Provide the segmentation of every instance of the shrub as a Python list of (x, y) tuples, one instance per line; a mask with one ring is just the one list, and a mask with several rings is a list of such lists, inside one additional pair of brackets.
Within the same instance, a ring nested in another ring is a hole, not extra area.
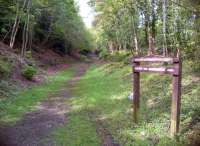
[(112, 61), (121, 62), (123, 62), (129, 55), (129, 53), (127, 52), (120, 52), (118, 51), (113, 54), (112, 55)]
[(100, 58), (103, 59), (108, 59), (110, 56), (109, 52), (105, 49), (101, 51), (99, 55)]
[(198, 60), (196, 61), (194, 61), (192, 67), (193, 72), (198, 73), (200, 73), (200, 61)]
[(129, 64), (130, 63), (130, 59), (132, 55), (130, 52), (126, 51), (115, 51), (115, 52), (111, 54), (105, 49), (101, 51), (99, 56), (101, 60), (102, 59), (109, 60), (115, 62), (121, 62), (125, 64)]
[(36, 75), (37, 71), (36, 68), (35, 68), (32, 66), (25, 66), (23, 70), (22, 69), (22, 74), (26, 79), (31, 80), (32, 80), (33, 76)]
[(183, 60), (184, 66), (183, 70), (184, 68), (184, 72), (188, 73), (192, 73), (199, 74), (200, 72), (200, 61), (196, 60), (192, 60), (188, 61), (190, 60), (185, 60), (184, 62)]
[(83, 55), (80, 54), (79, 57), (80, 60), (83, 61), (88, 61), (88, 60), (87, 56)]
[(31, 51), (27, 51), (25, 55), (27, 57), (25, 58), (32, 59), (32, 52)]

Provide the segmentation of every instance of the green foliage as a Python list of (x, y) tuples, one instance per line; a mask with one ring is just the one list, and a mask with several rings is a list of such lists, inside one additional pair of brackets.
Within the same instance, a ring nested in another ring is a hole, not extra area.
[(17, 87), (10, 83), (8, 82), (10, 81), (6, 81), (2, 80), (0, 82), (0, 100), (3, 99), (10, 97), (13, 97), (14, 96), (16, 91), (17, 91)]
[[(78, 11), (79, 11), (75, 4), (74, 0), (49, 0), (42, 2), (34, 4), (38, 7), (39, 13), (34, 14), (37, 16), (36, 23), (35, 28), (34, 26), (35, 32), (35, 38), (36, 40), (41, 42), (47, 44), (49, 40), (53, 46), (58, 48), (61, 47), (59, 44), (62, 44), (62, 46), (68, 54), (69, 53), (74, 49), (80, 49), (78, 50), (85, 49), (92, 49), (91, 40), (92, 38), (90, 33), (85, 26), (83, 22), (81, 17), (79, 16)], [(41, 6), (49, 7), (46, 9), (40, 9)]]
[(0, 75), (1, 77), (0, 78), (5, 77), (9, 77), (10, 74), (12, 70), (12, 65), (9, 60), (5, 59), (7, 58), (0, 57)]
[(192, 65), (193, 67), (193, 71), (197, 73), (200, 73), (200, 61), (198, 60), (196, 61), (194, 61)]
[[(93, 39), (91, 34), (89, 30), (85, 26), (82, 19), (79, 14), (79, 10), (74, 0), (46, 0), (42, 1), (38, 0), (34, 0), (30, 1), (31, 3), (30, 13), (28, 14), (26, 6), (23, 9), (24, 3), (23, 5), (24, 1), (16, 1), (14, 2), (10, 0), (0, 0), (1, 10), (0, 14), (1, 18), (0, 19), (0, 35), (2, 39), (10, 40), (12, 29), (15, 23), (16, 17), (18, 14), (19, 24), (19, 28), (18, 28), (16, 41), (20, 44), (25, 39), (23, 36), (24, 27), (28, 24), (28, 42), (29, 46), (28, 46), (27, 50), (30, 50), (32, 44), (38, 44), (36, 45), (47, 46), (44, 48), (52, 48), (56, 49), (62, 53), (71, 53), (75, 49), (79, 50), (84, 49), (93, 49)], [(27, 21), (27, 15), (29, 16)]]
[[(100, 2), (97, 0), (91, 0), (92, 4), (92, 5), (97, 12), (98, 16), (97, 14), (95, 22), (95, 27), (97, 31), (96, 36), (97, 44), (98, 48), (102, 48), (100, 49), (106, 48), (114, 50), (118, 50), (122, 49), (125, 50), (129, 50), (133, 49), (134, 45), (134, 41), (135, 35), (141, 33), (142, 28), (140, 29), (138, 28), (139, 22), (139, 12), (136, 10), (139, 9), (135, 7), (138, 3), (133, 0), (122, 0), (114, 1), (116, 0), (111, 0)], [(137, 29), (137, 33), (136, 32)]]
[(131, 53), (130, 53), (126, 51), (115, 51), (115, 52), (111, 54), (106, 50), (105, 49), (101, 51), (99, 55), (100, 59), (111, 60), (109, 61), (118, 62), (123, 62), (125, 64), (129, 64), (131, 56), (132, 56)]
[(34, 76), (35, 74), (36, 76), (37, 70), (35, 67), (31, 66), (25, 66), (22, 71), (22, 74), (26, 79), (31, 80), (32, 80), (32, 79)]
[(83, 55), (79, 55), (79, 59), (82, 61), (89, 61), (87, 57), (88, 56)]
[(196, 60), (194, 61), (191, 60), (186, 62), (187, 66), (187, 72), (192, 72), (198, 74), (200, 73), (200, 61), (198, 60)]
[(32, 59), (32, 52), (31, 51), (27, 51), (26, 54), (26, 58), (28, 59)]
[[(200, 42), (199, 38), (200, 34), (199, 23), (200, 25), (200, 3), (197, 1), (188, 0), (178, 1), (166, 1), (165, 5), (163, 0), (116, 0), (108, 0), (104, 1), (94, 0), (90, 0), (91, 4), (97, 13), (95, 21), (95, 28), (96, 34), (97, 48), (102, 50), (106, 48), (110, 51), (127, 50), (132, 50), (135, 54), (137, 45), (138, 43), (139, 52), (142, 54), (146, 54), (150, 47), (150, 38), (153, 37), (155, 41), (155, 50), (156, 54), (163, 54), (163, 48), (167, 48), (170, 56), (176, 54), (178, 48), (179, 48), (185, 59), (191, 59), (197, 61), (200, 59), (199, 50)], [(164, 24), (164, 19), (166, 15), (166, 24)], [(168, 8), (165, 13), (164, 7)]]
[(128, 64), (130, 59), (132, 55), (126, 51), (122, 51), (120, 52), (118, 51), (114, 53), (111, 55), (111, 60), (117, 62), (122, 62), (126, 64)]
[(100, 58), (103, 59), (108, 59), (110, 57), (110, 53), (105, 49), (101, 50), (101, 51), (99, 55)]
[(174, 139), (168, 138), (170, 137), (166, 137), (164, 138), (163, 138), (159, 141), (158, 146), (170, 146), (168, 145), (173, 146), (182, 146), (185, 144), (176, 142), (176, 140)]

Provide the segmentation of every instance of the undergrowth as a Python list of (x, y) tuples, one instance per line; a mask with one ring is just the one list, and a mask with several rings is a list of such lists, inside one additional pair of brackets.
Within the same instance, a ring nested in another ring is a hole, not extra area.
[(26, 79), (31, 80), (33, 79), (31, 78), (35, 77), (33, 76), (37, 74), (37, 69), (35, 67), (31, 66), (25, 66), (22, 71), (22, 74)]
[(5, 99), (6, 98), (17, 96), (16, 95), (19, 89), (18, 88), (16, 85), (12, 85), (14, 84), (6, 80), (5, 82), (5, 80), (1, 80), (0, 83), (0, 101)]
[(108, 60), (114, 62), (122, 62), (127, 65), (128, 63), (129, 65), (130, 59), (132, 56), (131, 52), (123, 51), (118, 51), (111, 53), (107, 51), (109, 50), (102, 50), (99, 55), (99, 58), (104, 60)]
[(0, 79), (9, 77), (10, 74), (12, 69), (12, 65), (11, 61), (4, 57), (0, 56)]
[[(152, 74), (150, 75), (142, 74), (141, 79), (141, 96), (140, 119), (139, 124), (134, 124), (133, 119), (132, 102), (127, 97), (132, 91), (132, 83), (131, 66), (125, 66), (119, 63), (115, 63), (113, 64), (108, 64), (101, 66), (93, 66), (79, 82), (73, 92), (75, 98), (70, 99), (71, 107), (72, 108), (69, 114), (70, 121), (68, 125), (55, 132), (58, 141), (64, 145), (69, 145), (66, 143), (71, 143), (75, 146), (82, 142), (84, 146), (94, 146), (89, 142), (83, 139), (97, 136), (94, 132), (89, 132), (91, 128), (96, 129), (95, 124), (97, 120), (100, 120), (105, 128), (112, 134), (115, 141), (121, 145), (126, 146), (182, 146), (187, 144), (198, 143), (198, 132), (194, 133), (195, 125), (198, 125), (199, 121), (199, 110), (200, 106), (199, 93), (200, 93), (199, 78), (187, 72), (191, 68), (184, 65), (182, 105), (181, 116), (181, 131), (178, 137), (179, 141), (176, 140), (169, 137), (171, 104), (171, 76), (163, 76)], [(98, 145), (99, 140), (93, 145)], [(89, 123), (90, 128), (86, 128)], [(74, 142), (78, 140), (78, 144)]]

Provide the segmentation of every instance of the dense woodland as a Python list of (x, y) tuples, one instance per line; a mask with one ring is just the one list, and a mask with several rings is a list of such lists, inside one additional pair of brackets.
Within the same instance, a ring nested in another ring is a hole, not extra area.
[(34, 47), (56, 48), (60, 49), (61, 53), (69, 53), (69, 55), (74, 48), (78, 50), (91, 48), (92, 46), (90, 45), (91, 37), (82, 20), (78, 13), (78, 7), (73, 0), (12, 0), (1, 0), (0, 3), (1, 12), (0, 13), (0, 28), (1, 41), (2, 41), (10, 45), (11, 48), (20, 48), (21, 55), (24, 56), (28, 50), (36, 49)]
[[(0, 34), (2, 41), (10, 45), (11, 48), (20, 48), (21, 55), (24, 56), (26, 51), (34, 49), (35, 47), (42, 46), (48, 48), (55, 48), (60, 49), (61, 52), (70, 54), (72, 50), (84, 50), (97, 49), (105, 53), (107, 51), (111, 53), (124, 50), (126, 51), (130, 51), (134, 54), (155, 54), (170, 55), (175, 54), (179, 49), (184, 58), (195, 61), (199, 63), (199, 41), (199, 20), (199, 2), (194, 0), (182, 0), (184, 1), (175, 0), (113, 0), (100, 1), (96, 0), (91, 0), (89, 4), (93, 7), (96, 13), (96, 17), (93, 23), (94, 27), (92, 30), (88, 30), (85, 26), (78, 12), (78, 7), (73, 0), (61, 0), (57, 1), (51, 0), (19, 0), (15, 1), (11, 0), (1, 0), (0, 24), (1, 30)], [(95, 44), (94, 38), (97, 40)]]
[(197, 63), (196, 66), (199, 64), (200, 48), (199, 40), (200, 30), (199, 24), (200, 20), (199, 16), (200, 12), (200, 2), (197, 0), (107, 0), (103, 1), (95, 0), (91, 0), (91, 6), (93, 6), (97, 13), (95, 23), (94, 21), (95, 30), (97, 34), (97, 48), (105, 50), (109, 49), (109, 51), (131, 50), (135, 54), (155, 54), (170, 55), (174, 54), (179, 50), (181, 51), (182, 55), (185, 59), (193, 60)]
[[(91, 28), (87, 26), (81, 13), (80, 3), (85, 0), (0, 0), (0, 146), (200, 146), (200, 0), (86, 0), (95, 16)], [(172, 70), (174, 76), (147, 73), (133, 76), (133, 67), (131, 61), (134, 56), (155, 56), (180, 57), (182, 61), (182, 70), (178, 67), (171, 68), (170, 63), (147, 63), (147, 65), (161, 67), (162, 73), (167, 73), (167, 69)], [(181, 89), (180, 129), (178, 133), (174, 133), (170, 137), (170, 121), (174, 122), (171, 113), (179, 113), (178, 108), (170, 108), (175, 98), (171, 88), (182, 85), (173, 90), (179, 94), (177, 90)], [(141, 90), (138, 122), (134, 121), (135, 95), (133, 81), (138, 81), (138, 75), (140, 78)], [(176, 83), (182, 80), (182, 84)]]

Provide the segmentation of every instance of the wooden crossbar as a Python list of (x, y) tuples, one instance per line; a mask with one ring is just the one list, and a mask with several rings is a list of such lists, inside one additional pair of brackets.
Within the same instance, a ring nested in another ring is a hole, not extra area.
[(135, 66), (134, 68), (134, 72), (150, 72), (154, 73), (169, 74), (174, 74), (174, 70), (176, 70), (172, 67), (149, 67), (139, 66)]
[[(151, 72), (156, 73), (169, 74), (173, 76), (173, 82), (172, 80), (173, 90), (172, 98), (171, 117), (171, 128), (170, 132), (171, 136), (175, 136), (179, 131), (180, 116), (181, 94), (181, 84), (182, 66), (182, 62), (179, 58), (161, 57), (153, 56), (155, 57), (149, 56), (147, 57), (135, 57), (133, 60), (133, 85), (134, 99), (133, 103), (134, 117), (136, 123), (138, 122), (140, 102), (140, 73), (143, 72)], [(140, 66), (141, 62), (167, 62), (172, 64), (171, 67), (158, 67)]]
[(164, 57), (154, 57), (148, 56), (146, 57), (135, 57), (133, 60), (133, 62), (166, 62), (170, 63), (179, 62), (179, 59), (178, 58)]

